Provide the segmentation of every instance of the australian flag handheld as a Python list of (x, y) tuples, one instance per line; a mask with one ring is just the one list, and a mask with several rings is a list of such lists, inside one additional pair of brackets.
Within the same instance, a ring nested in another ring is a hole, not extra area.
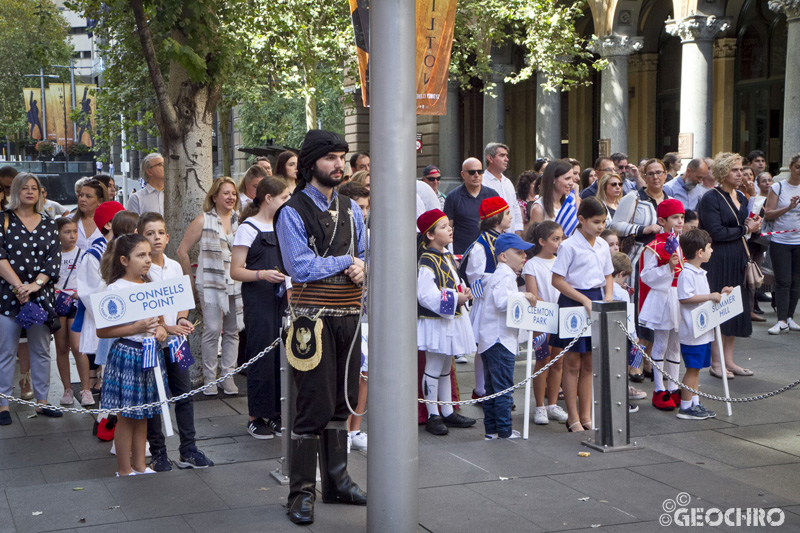
[(672, 230), (670, 234), (667, 238), (665, 244), (665, 250), (670, 256), (676, 252), (679, 248), (679, 242), (678, 235)]
[(440, 315), (451, 315), (455, 314), (456, 302), (454, 293), (450, 290), (441, 290)]
[(190, 349), (188, 341), (184, 335), (179, 337), (171, 337), (168, 342), (171, 362), (173, 363), (177, 362), (181, 371), (187, 370), (194, 362)]

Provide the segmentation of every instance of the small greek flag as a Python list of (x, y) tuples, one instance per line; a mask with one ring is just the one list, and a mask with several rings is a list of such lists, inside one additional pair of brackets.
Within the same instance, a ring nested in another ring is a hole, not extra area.
[(483, 298), (484, 295), (482, 281), (481, 279), (477, 279), (476, 281), (471, 284), (471, 290), (473, 297), (478, 298)]
[(636, 368), (641, 368), (643, 360), (642, 354), (644, 349), (642, 346), (635, 344), (631, 344), (631, 351), (629, 355), (629, 366)]
[(565, 238), (570, 236), (574, 231), (578, 224), (576, 200), (574, 194), (575, 193), (570, 193), (562, 205), (554, 221), (560, 225), (561, 225)]
[(154, 337), (146, 337), (142, 339), (143, 351), (143, 368), (146, 369), (155, 367), (157, 363), (157, 353), (158, 343)]

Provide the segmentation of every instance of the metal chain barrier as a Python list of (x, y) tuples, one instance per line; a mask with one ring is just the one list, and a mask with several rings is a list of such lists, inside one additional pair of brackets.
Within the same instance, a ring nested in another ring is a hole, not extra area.
[[(76, 414), (118, 414), (141, 409), (160, 407), (162, 402), (158, 401), (146, 404), (121, 408), (109, 409), (90, 409), (63, 407), (47, 404), (40, 404), (34, 401), (23, 400), (0, 392), (0, 398), (19, 404), (37, 408)], [(249, 367), (276, 347), (281, 339), (281, 332), (279, 331), (278, 337), (266, 348), (254, 357), (235, 369), (213, 381), (198, 388), (168, 399), (166, 403), (174, 403), (192, 396), (204, 391), (210, 387), (220, 384), (225, 380), (245, 369)]]
[[(468, 405), (480, 403), (506, 394), (523, 386), (529, 381), (537, 377), (546, 371), (562, 357), (565, 353), (569, 351), (591, 325), (591, 320), (580, 332), (562, 351), (543, 367), (538, 371), (532, 374), (522, 381), (502, 391), (497, 392), (493, 394), (476, 399), (472, 399), (460, 401), (436, 401), (432, 400), (418, 399), (418, 403), (433, 404), (441, 406), (446, 405), (456, 406), (457, 405)], [(529, 350), (534, 348), (528, 346)]]
[(616, 321), (617, 325), (624, 331), (627, 337), (637, 351), (659, 371), (671, 382), (701, 397), (707, 398), (711, 400), (728, 403), (742, 403), (760, 400), (772, 397), (792, 389), (800, 383), (800, 379), (776, 390), (765, 393), (747, 397), (725, 397), (704, 393), (694, 389), (688, 386), (664, 372), (662, 368), (641, 349), (641, 347), (633, 336), (621, 321)]

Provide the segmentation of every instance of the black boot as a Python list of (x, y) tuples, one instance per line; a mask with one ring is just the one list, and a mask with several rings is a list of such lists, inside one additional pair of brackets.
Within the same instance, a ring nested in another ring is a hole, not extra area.
[(299, 439), (293, 435), (291, 440), (292, 452), (290, 467), (290, 492), (288, 500), (289, 504), (287, 513), (291, 521), (296, 524), (303, 525), (312, 524), (314, 520), (314, 511), (317, 452), (319, 438), (315, 435), (301, 435)]
[(322, 498), (324, 503), (345, 503), (355, 505), (367, 505), (366, 494), (352, 480), (347, 471), (347, 431), (343, 429), (325, 429), (322, 434), (320, 442), (320, 466), (322, 485)]

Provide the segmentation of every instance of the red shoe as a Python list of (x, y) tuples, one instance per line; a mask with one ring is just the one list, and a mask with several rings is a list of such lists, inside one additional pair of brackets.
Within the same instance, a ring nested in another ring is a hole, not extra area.
[(653, 406), (660, 410), (668, 411), (672, 411), (675, 409), (675, 405), (673, 401), (670, 393), (666, 391), (654, 391), (653, 393), (652, 402)]
[(477, 390), (473, 389), (472, 394), (472, 399), (474, 400), (479, 399), (484, 397), (486, 395), (480, 395), (475, 391)]
[(681, 396), (681, 392), (679, 388), (678, 390), (672, 391), (671, 392), (671, 399), (675, 405), (676, 408), (680, 408)]

